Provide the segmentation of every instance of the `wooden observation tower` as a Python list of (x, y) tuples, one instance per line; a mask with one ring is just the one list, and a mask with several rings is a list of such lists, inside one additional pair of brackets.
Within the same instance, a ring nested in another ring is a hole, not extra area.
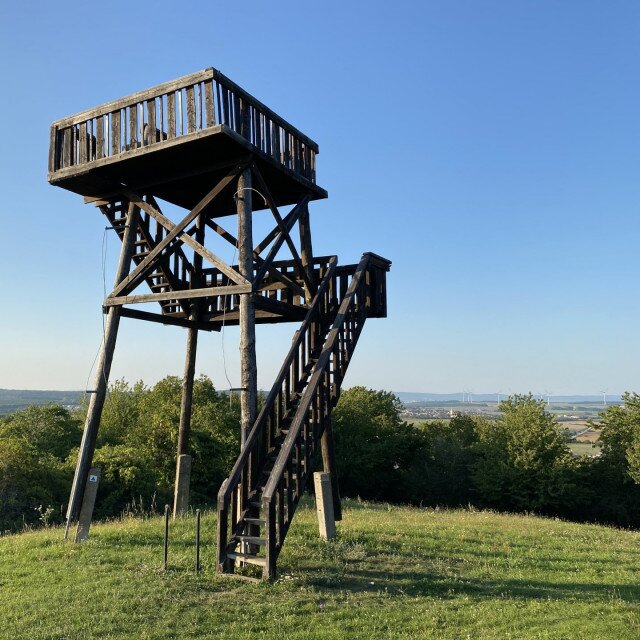
[[(340, 394), (341, 384), (366, 318), (386, 316), (386, 278), (391, 262), (366, 252), (358, 264), (339, 265), (336, 256), (313, 256), (308, 203), (328, 196), (316, 183), (317, 144), (215, 69), (210, 68), (52, 123), (48, 182), (84, 196), (85, 201), (98, 207), (123, 242), (113, 289), (104, 301), (105, 330), (67, 512), (67, 530), (80, 519), (76, 541), (86, 536), (95, 494), (90, 471), (120, 319), (125, 317), (187, 328), (187, 343), (177, 460), (175, 513), (185, 509), (188, 500), (190, 415), (198, 331), (218, 331), (223, 323), (240, 325), (242, 445), (240, 455), (218, 494), (217, 568), (222, 572), (233, 572), (237, 561), (260, 566), (265, 577), (274, 576), (276, 561), (300, 498), (312, 473), (315, 456), (321, 450), (325, 473), (330, 473), (336, 520), (341, 514), (333, 452), (331, 414)], [(255, 323), (300, 322), (287, 356), (259, 414), (257, 410)], [(221, 237), (237, 249), (238, 264), (227, 264), (211, 250), (210, 236)], [(257, 242), (253, 235), (252, 213), (264, 209), (273, 217), (273, 229)], [(159, 200), (187, 210), (177, 224), (162, 213)], [(290, 255), (285, 259), (276, 259), (285, 244)]]

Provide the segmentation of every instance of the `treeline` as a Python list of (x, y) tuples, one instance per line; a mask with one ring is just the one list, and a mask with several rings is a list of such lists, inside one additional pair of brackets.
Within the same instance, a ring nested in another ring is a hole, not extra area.
[[(565, 432), (545, 410), (544, 403), (528, 396), (514, 396), (501, 403), (502, 418), (494, 421), (469, 416), (412, 425), (400, 419), (401, 404), (393, 394), (357, 387), (344, 391), (334, 414), (335, 447), (342, 496), (427, 506), (472, 506), (501, 510), (534, 512), (577, 520), (606, 522), (623, 526), (640, 526), (640, 396), (626, 393), (623, 405), (610, 407), (602, 414), (602, 455), (597, 458), (574, 458), (569, 450)], [(99, 518), (156, 511), (172, 499), (182, 383), (179, 378), (167, 377), (152, 387), (118, 381), (111, 388), (105, 405), (94, 462), (103, 469), (95, 515)], [(0, 420), (0, 532), (63, 521), (84, 420), (83, 411), (72, 413), (58, 405), (33, 406)], [(219, 486), (231, 468), (239, 449), (239, 399), (216, 391), (210, 379), (202, 377), (195, 382), (191, 436), (192, 466), (191, 504), (213, 507)]]
[(411, 425), (401, 420), (399, 415), (400, 403), (392, 394), (355, 388), (344, 393), (335, 414), (336, 445), (342, 492), (347, 495), (427, 506), (456, 507), (470, 505), (504, 511), (531, 512), (581, 521), (590, 521), (640, 528), (640, 395), (626, 393), (621, 406), (611, 406), (601, 414), (601, 456), (575, 458), (569, 449), (566, 432), (545, 409), (544, 402), (529, 395), (515, 395), (500, 403), (501, 418), (495, 420), (459, 415), (448, 421), (433, 421)]

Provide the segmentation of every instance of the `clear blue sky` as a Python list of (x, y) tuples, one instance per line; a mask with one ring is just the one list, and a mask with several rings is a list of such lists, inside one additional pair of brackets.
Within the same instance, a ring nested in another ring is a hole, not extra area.
[[(640, 4), (636, 1), (402, 1), (390, 2), (230, 2), (146, 3), (114, 2), (95, 8), (73, 2), (2, 3), (0, 10), (1, 122), (0, 388), (83, 388), (101, 336), (103, 218), (80, 197), (46, 184), (48, 128), (52, 120), (205, 67), (214, 65), (320, 143), (318, 181), (331, 196), (311, 209), (316, 253), (337, 253), (342, 262), (355, 262), (363, 251), (374, 251), (394, 260), (389, 280), (389, 319), (368, 322), (345, 383), (402, 391), (552, 391), (558, 394), (640, 389), (640, 241), (638, 224), (640, 151)], [(182, 371), (184, 331), (124, 319), (112, 376), (151, 381)], [(259, 329), (259, 386), (268, 389), (295, 327), (289, 325)], [(225, 389), (219, 333), (203, 338), (197, 367)], [(229, 329), (224, 340), (231, 384), (237, 385), (237, 330)], [(107, 286), (111, 283), (117, 243), (110, 237)]]

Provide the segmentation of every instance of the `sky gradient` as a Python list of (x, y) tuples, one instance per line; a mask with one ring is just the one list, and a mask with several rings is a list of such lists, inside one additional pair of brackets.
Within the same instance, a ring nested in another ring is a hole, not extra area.
[[(92, 10), (80, 3), (3, 3), (0, 9), (0, 63), (2, 70), (0, 171), (2, 242), (0, 257), (0, 388), (84, 389), (101, 337), (103, 217), (79, 196), (47, 185), (48, 128), (53, 120), (206, 67), (215, 66), (319, 143), (318, 183), (329, 191), (329, 199), (310, 206), (315, 253), (338, 255), (342, 263), (356, 262), (363, 251), (374, 251), (394, 261), (389, 278), (389, 318), (366, 324), (345, 384), (400, 391), (551, 392), (558, 394), (640, 391), (639, 231), (640, 107), (640, 3), (622, 1), (470, 1), (400, 2), (391, 3), (195, 2), (184, 4), (112, 2), (109, 9)], [(184, 330), (123, 319), (111, 377), (152, 383), (168, 374), (181, 375), (186, 337)], [(238, 330), (230, 327), (225, 333), (202, 336), (196, 371), (210, 375), (219, 389), (229, 388), (223, 367), (222, 348), (231, 385), (238, 386)], [(269, 388), (296, 327), (292, 325), (258, 327), (259, 386)], [(111, 286), (119, 242), (107, 235), (106, 288)]]

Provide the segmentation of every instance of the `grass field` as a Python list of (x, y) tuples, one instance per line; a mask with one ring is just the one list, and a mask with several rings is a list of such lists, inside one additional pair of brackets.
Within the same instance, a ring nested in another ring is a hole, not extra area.
[(0, 538), (0, 638), (17, 639), (153, 638), (162, 639), (230, 638), (295, 639), (389, 638), (480, 639), (531, 638), (636, 640), (640, 635), (640, 534), (594, 525), (581, 525), (541, 518), (466, 511), (436, 511), (347, 502), (337, 541), (323, 544), (318, 538), (314, 512), (308, 505), (299, 511), (279, 561), (280, 578), (274, 583), (251, 584), (217, 576), (212, 568), (215, 514), (204, 517), (203, 573), (193, 572), (193, 517), (173, 525), (169, 572), (162, 572), (162, 520), (126, 520), (92, 527), (91, 540), (80, 546), (62, 543), (60, 528)]

